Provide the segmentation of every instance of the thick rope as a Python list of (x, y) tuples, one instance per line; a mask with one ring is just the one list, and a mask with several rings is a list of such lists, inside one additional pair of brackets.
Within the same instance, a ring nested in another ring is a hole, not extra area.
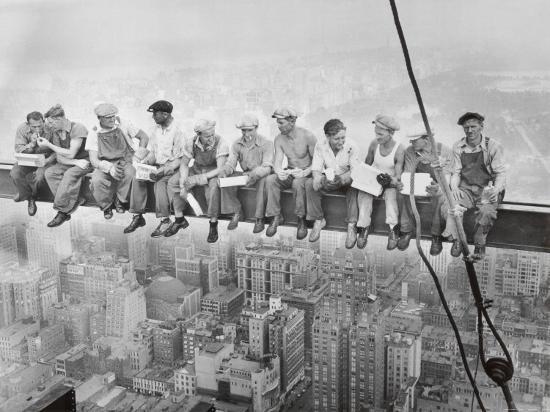
[[(513, 364), (509, 353), (491, 320), (485, 308), (472, 258), (470, 254), (461, 216), (453, 213), (471, 288), (478, 311), (479, 354), (485, 371), (488, 372), (483, 349), (482, 323), (484, 318), (507, 358), (508, 366), (513, 374)], [(402, 48), (407, 70), (415, 95), (432, 149), (436, 151), (435, 156), (437, 156), (436, 144), (431, 130), (418, 85), (415, 78), (406, 42), (399, 18), (395, 0), (389, 0), (396, 28)], [(416, 224), (416, 244), (419, 253), (433, 277), (439, 294), (440, 286), (434, 271), (420, 247), (421, 223), (414, 197), (414, 170), (411, 174), (411, 186), (410, 201)], [(441, 166), (432, 167), (437, 181), (451, 209), (455, 209), (455, 203), (445, 178), (442, 173)], [(506, 381), (500, 383), (495, 381), (501, 387), (510, 411), (517, 411)], [(472, 376), (467, 361), (462, 360), (469, 379), (477, 398), (480, 408), (484, 411), (485, 409), (481, 400), (477, 386)], [(460, 346), (461, 346), (458, 330), (449, 310), (448, 316)], [(440, 298), (447, 313), (448, 309), (441, 289)], [(488, 374), (494, 381), (493, 376)]]

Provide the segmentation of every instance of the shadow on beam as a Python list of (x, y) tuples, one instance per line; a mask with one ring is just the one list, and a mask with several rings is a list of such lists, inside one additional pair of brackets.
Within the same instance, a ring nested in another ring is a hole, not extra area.
[[(488, 238), (488, 246), (492, 247), (516, 249), (543, 252), (550, 252), (550, 206), (542, 206), (505, 202), (499, 206), (499, 217)], [(345, 197), (337, 194), (331, 194), (323, 197), (323, 207), (327, 223), (326, 230), (346, 231), (345, 217)], [(380, 235), (386, 235), (389, 230), (385, 222), (385, 206), (383, 201), (375, 199), (371, 231)], [(255, 209), (255, 188), (242, 188), (239, 192), (239, 197), (243, 206), (244, 217), (246, 221), (253, 222)], [(422, 236), (429, 240), (432, 210), (429, 201), (425, 198), (417, 198), (417, 203), (422, 223)], [(16, 190), (9, 176), (10, 165), (2, 165), (0, 169), (0, 198), (11, 198), (15, 195)], [(285, 218), (285, 225), (295, 225), (294, 204), (291, 191), (284, 191), (281, 197), (282, 211)], [(95, 202), (89, 188), (89, 176), (82, 187), (82, 194), (86, 199), (86, 206), (96, 206)], [(465, 227), (467, 233), (473, 233), (473, 213), (467, 213), (465, 217)], [(39, 200), (52, 202), (53, 198), (48, 188), (43, 188), (39, 194)], [(149, 191), (148, 211), (154, 212), (154, 206), (152, 184)], [(206, 210), (205, 200), (198, 198), (199, 204)], [(193, 215), (192, 210), (188, 209), (185, 215)]]

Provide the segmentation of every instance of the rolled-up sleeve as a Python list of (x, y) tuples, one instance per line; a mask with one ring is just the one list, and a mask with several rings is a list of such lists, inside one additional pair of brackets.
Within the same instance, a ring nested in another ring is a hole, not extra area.
[(324, 169), (324, 160), (322, 152), (322, 144), (316, 144), (314, 151), (313, 157), (312, 159), (311, 170), (314, 171), (322, 173)]
[(229, 146), (225, 140), (221, 138), (220, 139), (218, 145), (216, 156), (216, 158), (222, 157), (225, 156), (229, 156)]
[(452, 169), (451, 167), (452, 174), (460, 174), (462, 169), (461, 156), (462, 151), (461, 147), (461, 143), (460, 141), (454, 145), (452, 151)]
[(231, 169), (231, 174), (235, 171), (237, 164), (239, 153), (239, 146), (240, 146), (238, 142), (234, 142), (231, 147), (231, 150), (228, 159), (225, 164), (226, 167), (230, 167)]
[(441, 152), (440, 163), (444, 174), (452, 174), (454, 169), (454, 160), (455, 158), (453, 154), (453, 151), (448, 148), (448, 147), (443, 145), (441, 149)]
[(173, 142), (172, 153), (172, 159), (169, 160), (171, 160), (181, 158), (185, 153), (185, 143), (186, 141), (185, 136), (182, 130), (178, 129), (175, 133)]
[(27, 138), (27, 129), (26, 124), (21, 124), (23, 125), (19, 126), (16, 132), (15, 139), (15, 152), (17, 153), (21, 153), (30, 148), (26, 145), (30, 144)]
[(261, 166), (264, 167), (273, 167), (274, 148), (273, 143), (272, 141), (268, 140), (267, 140), (263, 143), (262, 148), (262, 161)]
[(188, 138), (184, 138), (183, 150), (182, 155), (185, 156), (189, 159), (193, 159), (193, 147), (196, 136), (195, 136)]
[(90, 151), (98, 151), (98, 147), (97, 134), (95, 131), (92, 131), (86, 139), (85, 150)]
[(416, 155), (413, 150), (410, 146), (405, 150), (404, 155), (404, 166), (403, 171), (406, 172), (411, 173), (415, 172), (417, 163)]

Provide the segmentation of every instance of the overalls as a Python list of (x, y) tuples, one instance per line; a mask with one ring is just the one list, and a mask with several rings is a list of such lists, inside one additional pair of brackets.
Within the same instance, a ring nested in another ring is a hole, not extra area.
[[(193, 166), (189, 169), (188, 176), (203, 174), (213, 170), (217, 168), (217, 153), (220, 137), (216, 135), (214, 144), (207, 150), (201, 150), (194, 142), (193, 147), (193, 154), (194, 162)], [(218, 217), (220, 213), (220, 196), (219, 179), (215, 177), (208, 180), (208, 184), (203, 186), (196, 186), (190, 190), (196, 198), (199, 194), (204, 195), (208, 207), (207, 214), (208, 217)], [(180, 175), (179, 171), (171, 177), (168, 183), (169, 190), (173, 197), (174, 210), (184, 210), (187, 203), (186, 198), (187, 194), (184, 189), (180, 191), (179, 183)]]
[(104, 210), (112, 206), (113, 197), (115, 192), (120, 202), (125, 203), (128, 201), (132, 180), (135, 175), (135, 170), (132, 164), (133, 150), (129, 146), (122, 130), (118, 128), (109, 131), (97, 133), (98, 155), (99, 160), (106, 160), (116, 165), (118, 164), (124, 166), (124, 175), (122, 179), (117, 181), (109, 174), (97, 169), (93, 172), (91, 182), (91, 188), (93, 195), (101, 210)]

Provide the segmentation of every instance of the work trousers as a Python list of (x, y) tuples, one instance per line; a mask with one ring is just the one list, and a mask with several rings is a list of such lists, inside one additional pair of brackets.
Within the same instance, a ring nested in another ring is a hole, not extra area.
[[(234, 214), (239, 212), (243, 208), (238, 198), (238, 186), (229, 187), (221, 188), (221, 214)], [(256, 198), (255, 219), (262, 219), (265, 215), (265, 210), (267, 198), (266, 189), (265, 191), (267, 176), (258, 180), (253, 186), (256, 190)], [(231, 175), (231, 177), (242, 175), (239, 171)]]
[[(459, 188), (463, 195), (458, 204), (470, 210), (475, 208), (474, 244), (478, 246), (485, 246), (487, 235), (495, 222), (497, 217), (497, 209), (498, 205), (502, 199), (502, 191), (499, 195), (497, 202), (489, 203), (481, 203), (481, 196), (484, 188), (475, 185), (471, 185), (461, 182)], [(441, 207), (442, 216), (446, 219), (446, 228), (443, 236), (451, 236), (455, 239), (458, 239), (458, 232), (454, 218), (449, 212), (449, 203), (445, 200)]]
[(276, 174), (271, 174), (266, 179), (267, 202), (266, 209), (266, 217), (273, 217), (281, 214), (281, 208), (280, 203), (281, 191), (283, 190), (292, 188), (294, 200), (295, 200), (295, 212), (296, 216), (304, 218), (306, 217), (306, 205), (307, 203), (305, 185), (306, 180), (312, 178), (295, 178), (291, 175), (284, 181), (280, 180)]
[[(172, 201), (172, 197), (171, 193), (168, 189), (169, 182), (173, 175), (171, 176), (163, 176), (161, 179), (154, 183), (155, 207), (156, 217), (161, 218), (170, 217), (170, 205)], [(145, 213), (148, 196), (148, 181), (139, 180), (134, 178), (132, 185), (130, 203), (130, 212), (138, 214)]]
[[(368, 193), (362, 191), (358, 191), (357, 201), (358, 203), (359, 215), (357, 225), (359, 227), (370, 227), (374, 196)], [(386, 188), (383, 195), (385, 200), (386, 214), (385, 223), (389, 225), (392, 229), (398, 222), (399, 211), (397, 199), (397, 190), (394, 188)]]
[[(207, 216), (211, 218), (220, 216), (220, 202), (221, 198), (220, 194), (219, 179), (215, 177), (208, 180), (208, 185), (196, 186), (191, 189), (191, 193), (197, 198), (199, 196), (204, 196), (207, 204)], [(179, 181), (180, 177), (180, 172), (178, 171), (168, 180), (168, 192), (173, 200), (174, 211), (183, 211), (187, 204), (187, 193), (185, 189), (180, 191)], [(201, 173), (196, 173), (194, 169), (190, 167), (188, 176), (192, 176)]]
[(92, 174), (90, 187), (93, 195), (101, 210), (104, 210), (112, 206), (115, 193), (120, 202), (124, 203), (128, 202), (132, 181), (135, 175), (135, 170), (131, 162), (127, 162), (124, 167), (124, 177), (120, 180), (116, 180), (108, 173), (106, 173), (96, 168)]
[(92, 171), (92, 166), (84, 169), (77, 166), (65, 165), (56, 163), (45, 170), (45, 179), (54, 197), (53, 209), (66, 213), (71, 213), (76, 207), (83, 178), (88, 173)]
[(308, 179), (305, 183), (307, 203), (307, 220), (319, 220), (324, 217), (324, 213), (322, 209), (322, 195), (331, 193), (345, 194), (346, 198), (346, 223), (356, 223), (358, 219), (357, 189), (352, 188), (349, 184), (335, 183), (330, 182), (324, 177), (323, 177), (321, 190), (317, 191), (313, 189), (313, 179)]
[(14, 183), (18, 191), (20, 201), (27, 200), (36, 197), (38, 188), (45, 183), (45, 171), (46, 167), (41, 167), (21, 166), (15, 163), (10, 172), (10, 176)]
[[(416, 226), (410, 203), (409, 195), (399, 194), (399, 199), (401, 203), (401, 208), (399, 217), (400, 231), (404, 233), (413, 232)], [(435, 195), (430, 197), (432, 217), (431, 230), (431, 234), (438, 236), (442, 234), (442, 224), (444, 219), (441, 213), (441, 208), (444, 201), (444, 196), (442, 192), (440, 192)]]

